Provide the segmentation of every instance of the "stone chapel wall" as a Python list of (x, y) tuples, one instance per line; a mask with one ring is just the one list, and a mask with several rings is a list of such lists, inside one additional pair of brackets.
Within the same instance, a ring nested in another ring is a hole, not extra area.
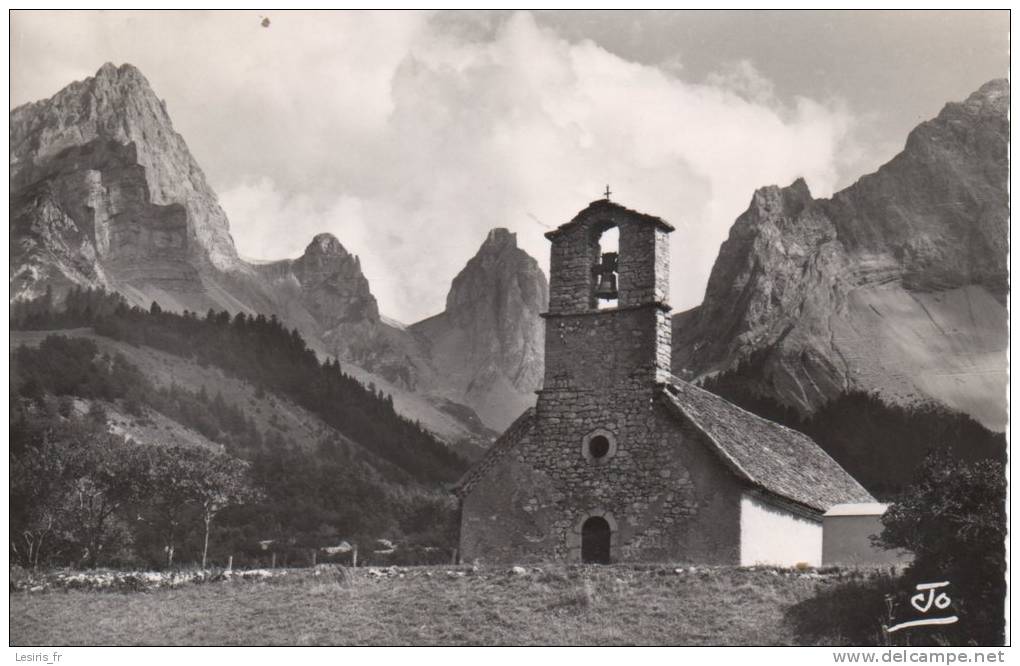
[[(740, 556), (740, 504), (743, 488), (715, 457), (693, 428), (680, 428), (675, 418), (654, 402), (607, 419), (602, 411), (584, 406), (592, 397), (566, 390), (547, 402), (547, 409), (574, 416), (544, 429), (542, 434), (534, 433), (503, 457), (463, 500), (461, 549), (464, 561), (515, 563), (555, 561), (580, 563), (580, 526), (589, 515), (605, 515), (613, 524), (612, 555), (614, 561), (738, 564)], [(582, 456), (583, 434), (602, 428), (616, 433), (616, 455), (599, 465)]]

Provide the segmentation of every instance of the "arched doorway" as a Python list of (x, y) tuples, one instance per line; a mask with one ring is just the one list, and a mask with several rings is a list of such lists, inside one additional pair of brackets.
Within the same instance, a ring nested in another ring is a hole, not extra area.
[(583, 563), (610, 564), (611, 535), (611, 528), (606, 519), (600, 516), (594, 516), (589, 518), (583, 523), (581, 531), (581, 558)]

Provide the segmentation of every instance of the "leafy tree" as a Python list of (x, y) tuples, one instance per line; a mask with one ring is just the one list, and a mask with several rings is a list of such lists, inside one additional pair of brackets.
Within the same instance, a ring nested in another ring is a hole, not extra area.
[(257, 498), (249, 483), (248, 464), (228, 455), (197, 447), (167, 446), (154, 448), (147, 453), (148, 469), (147, 481), (149, 496), (147, 503), (152, 522), (163, 537), (166, 567), (172, 566), (179, 541), (186, 529), (185, 518), (195, 512), (200, 516), (204, 528), (202, 552), (202, 568), (206, 567), (211, 524), (214, 518), (224, 509), (232, 505), (244, 504)]
[(172, 567), (181, 529), (190, 504), (195, 501), (201, 470), (196, 458), (188, 448), (180, 446), (151, 447), (146, 453), (147, 470), (144, 478), (148, 499), (145, 503), (149, 517), (148, 522), (154, 526), (161, 536), (165, 555), (165, 566)]
[(29, 424), (24, 418), (14, 422), (12, 418), (10, 456), (10, 484), (9, 488), (11, 532), (11, 547), (14, 554), (26, 567), (37, 568), (42, 554), (56, 534), (62, 515), (63, 491), (60, 485), (65, 476), (66, 458), (58, 437), (37, 428), (32, 432)]
[(75, 418), (55, 423), (42, 417), (17, 419), (11, 430), (10, 462), (11, 474), (10, 484), (12, 548), (25, 565), (36, 567), (43, 558), (44, 549), (62, 543), (74, 553), (73, 559), (90, 567), (97, 566), (119, 531), (116, 514), (138, 495), (140, 470), (136, 447), (107, 432), (104, 427), (90, 420)]
[(906, 576), (919, 582), (949, 580), (953, 587), (953, 602), (960, 618), (959, 623), (940, 630), (954, 642), (972, 641), (981, 644), (1002, 644), (1004, 639), (1005, 561), (1005, 543), (1007, 524), (1005, 511), (1006, 481), (1004, 466), (998, 461), (983, 461), (967, 464), (952, 459), (943, 453), (934, 453), (925, 460), (912, 484), (900, 500), (891, 506), (882, 519), (884, 528), (876, 542), (883, 547), (909, 549), (916, 556)]
[(89, 567), (96, 567), (112, 536), (116, 533), (115, 514), (124, 506), (137, 498), (142, 491), (140, 482), (143, 477), (141, 452), (137, 446), (125, 443), (123, 439), (105, 431), (103, 426), (76, 429), (69, 443), (66, 479), (67, 483), (64, 512), (76, 540), (82, 547), (82, 561)]
[(39, 402), (45, 393), (39, 381), (35, 377), (30, 377), (21, 383), (19, 393), (22, 397)]
[(201, 469), (194, 486), (196, 503), (200, 506), (204, 529), (201, 568), (206, 569), (211, 522), (224, 509), (232, 505), (245, 504), (258, 498), (259, 494), (254, 491), (249, 482), (249, 465), (237, 459), (223, 454), (206, 455), (203, 453), (196, 456)]

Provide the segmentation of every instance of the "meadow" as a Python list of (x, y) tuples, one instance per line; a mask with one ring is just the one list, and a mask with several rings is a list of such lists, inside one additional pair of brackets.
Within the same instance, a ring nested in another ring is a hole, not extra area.
[(276, 569), (269, 575), (128, 591), (60, 588), (11, 591), (10, 596), (10, 639), (12, 645), (629, 645), (781, 645), (842, 642), (834, 629), (831, 638), (806, 638), (791, 619), (791, 609), (806, 608), (818, 594), (869, 575), (851, 571), (818, 572), (764, 568), (613, 565), (609, 566), (552, 566), (521, 568), (431, 567)]

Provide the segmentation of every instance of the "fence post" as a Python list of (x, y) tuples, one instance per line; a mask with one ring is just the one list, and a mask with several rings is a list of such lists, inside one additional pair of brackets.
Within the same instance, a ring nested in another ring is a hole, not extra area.
[(275, 550), (272, 554), (271, 561), (271, 568), (275, 569), (276, 567), (276, 555)]
[(352, 552), (352, 567), (357, 568), (358, 549), (357, 545), (355, 545)]
[(227, 569), (228, 573), (232, 571), (233, 557), (231, 554), (228, 558)]

